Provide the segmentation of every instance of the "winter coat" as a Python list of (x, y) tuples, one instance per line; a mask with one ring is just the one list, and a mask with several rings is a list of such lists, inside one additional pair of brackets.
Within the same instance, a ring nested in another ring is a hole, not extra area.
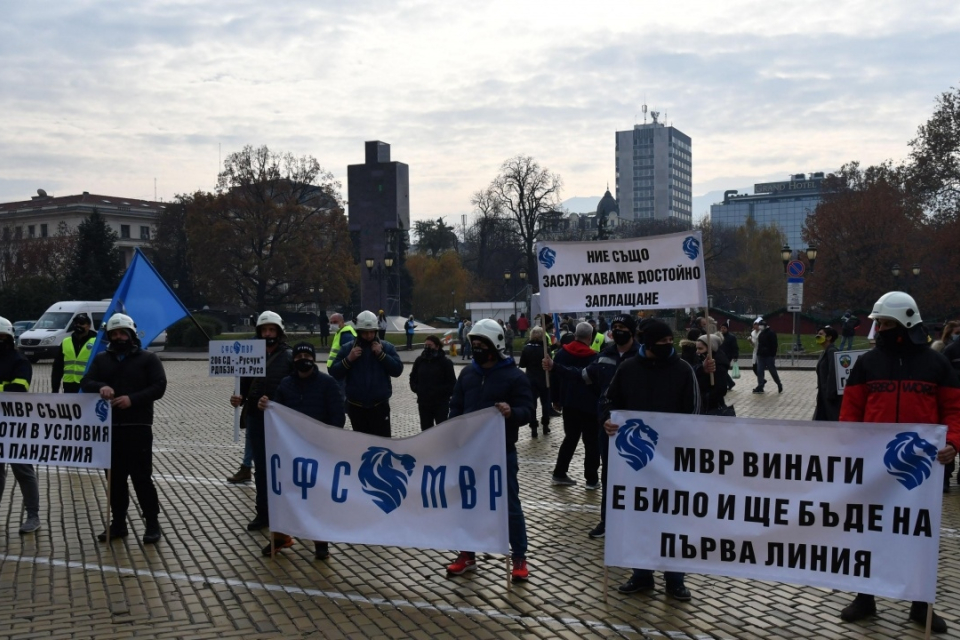
[(453, 363), (442, 350), (435, 351), (436, 355), (432, 357), (426, 357), (426, 350), (414, 362), (409, 378), (410, 388), (417, 397), (418, 404), (427, 405), (434, 405), (449, 402), (451, 396), (456, 383), (456, 377)]
[(544, 348), (542, 341), (530, 341), (524, 345), (522, 349), (518, 366), (525, 371), (530, 380), (532, 385), (542, 388), (546, 386), (546, 373), (543, 368)]
[(817, 396), (815, 409), (812, 419), (816, 421), (839, 421), (842, 398), (837, 392), (835, 360), (834, 354), (839, 350), (832, 344), (821, 353), (816, 365), (817, 383)]
[(645, 357), (645, 349), (641, 347), (637, 356), (626, 361), (617, 370), (601, 402), (602, 407), (601, 420), (606, 421), (613, 410), (695, 414), (700, 413), (700, 396), (698, 382), (693, 369), (674, 352), (670, 357), (663, 359)]
[(0, 391), (7, 392), (28, 392), (32, 379), (32, 366), (28, 359), (15, 349), (12, 348), (8, 351), (0, 353)]
[(739, 359), (739, 344), (737, 339), (733, 334), (728, 332), (723, 338), (723, 342), (720, 349), (727, 357), (730, 363)]
[(713, 375), (714, 384), (710, 384), (710, 374), (703, 370), (703, 362), (697, 356), (697, 363), (694, 368), (701, 398), (701, 411), (705, 414), (714, 414), (720, 409), (726, 407), (725, 397), (728, 390), (730, 380), (729, 373), (731, 363), (723, 351), (717, 351), (713, 354), (716, 370)]
[(352, 363), (346, 360), (355, 345), (351, 344), (349, 349), (342, 350), (329, 372), (337, 380), (346, 380), (345, 395), (347, 402), (357, 406), (371, 408), (388, 400), (392, 395), (392, 386), (391, 377), (397, 378), (402, 374), (403, 366), (394, 346), (388, 342), (381, 342), (382, 350), (379, 356), (374, 355), (370, 342), (359, 340), (362, 350), (361, 356)]
[(131, 403), (127, 409), (112, 408), (112, 423), (114, 427), (128, 425), (152, 425), (154, 414), (153, 408), (154, 402), (164, 396), (167, 381), (162, 363), (157, 355), (139, 348), (136, 348), (122, 356), (112, 351), (104, 351), (95, 356), (81, 382), (81, 388), (84, 393), (99, 394), (101, 388), (108, 386), (114, 389), (114, 397), (128, 396)]
[(505, 419), (506, 429), (506, 447), (508, 452), (515, 451), (520, 427), (529, 424), (535, 415), (536, 405), (529, 380), (526, 375), (517, 368), (513, 359), (508, 357), (499, 361), (493, 368), (485, 369), (475, 363), (463, 368), (455, 386), (450, 405), (450, 418), (494, 406), (496, 403), (505, 402), (511, 407), (511, 416)]
[(757, 357), (776, 357), (778, 349), (778, 342), (776, 334), (768, 327), (761, 331), (757, 339)]
[(856, 328), (860, 325), (860, 321), (859, 317), (855, 315), (845, 316), (844, 317), (841, 328), (841, 337), (853, 337), (856, 332)]
[(293, 373), (282, 380), (273, 397), (273, 401), (290, 408), (327, 425), (343, 428), (346, 420), (343, 399), (339, 384), (330, 376), (316, 369), (304, 379), (297, 373)]
[(272, 400), (281, 381), (287, 376), (293, 373), (293, 366), (292, 351), (288, 344), (281, 342), (272, 354), (267, 353), (265, 376), (259, 378), (245, 377), (241, 378), (241, 394), (245, 399), (245, 406), (249, 416), (252, 410), (263, 416), (257, 405), (261, 396), (265, 395)]
[[(552, 402), (561, 406), (592, 414), (596, 412), (599, 395), (598, 391), (594, 385), (588, 385), (582, 375), (559, 375), (559, 369), (555, 369), (551, 374), (551, 390)], [(599, 356), (592, 348), (578, 341), (574, 341), (563, 346), (555, 355), (554, 360), (556, 365), (575, 368), (581, 370), (596, 362)]]

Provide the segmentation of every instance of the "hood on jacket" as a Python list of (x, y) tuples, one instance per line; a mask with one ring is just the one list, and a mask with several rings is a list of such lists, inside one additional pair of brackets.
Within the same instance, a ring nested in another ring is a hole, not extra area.
[(575, 340), (562, 346), (562, 349), (572, 355), (578, 357), (587, 357), (597, 354), (590, 346), (586, 345), (581, 342)]

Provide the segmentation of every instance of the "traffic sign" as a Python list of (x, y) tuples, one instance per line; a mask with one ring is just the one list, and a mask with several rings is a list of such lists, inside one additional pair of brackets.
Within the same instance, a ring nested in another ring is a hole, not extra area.
[(787, 307), (787, 311), (790, 312), (799, 312), (802, 310), (800, 305), (788, 305)]
[(799, 277), (803, 275), (805, 271), (805, 267), (802, 261), (797, 260), (793, 260), (788, 263), (787, 268), (787, 273), (792, 277)]
[(787, 287), (787, 302), (788, 310), (792, 311), (795, 309), (789, 309), (789, 307), (799, 307), (803, 302), (803, 289), (804, 279), (799, 277), (795, 278), (788, 278)]

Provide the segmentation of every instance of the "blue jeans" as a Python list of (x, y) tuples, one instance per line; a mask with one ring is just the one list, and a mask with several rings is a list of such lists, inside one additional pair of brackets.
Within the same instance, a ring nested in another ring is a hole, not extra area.
[(758, 388), (762, 390), (766, 384), (764, 373), (769, 372), (774, 381), (778, 387), (782, 386), (775, 364), (775, 357), (771, 356), (762, 357), (758, 356), (757, 361), (757, 368)]
[[(12, 467), (13, 473), (17, 482), (20, 487), (26, 512), (28, 516), (39, 516), (39, 486), (35, 468), (33, 465), (12, 463), (8, 466)], [(1, 498), (5, 488), (6, 474), (6, 464), (0, 462), (0, 496)]]
[(847, 337), (842, 337), (838, 349), (841, 350), (849, 350), (853, 348), (853, 336), (849, 336)]

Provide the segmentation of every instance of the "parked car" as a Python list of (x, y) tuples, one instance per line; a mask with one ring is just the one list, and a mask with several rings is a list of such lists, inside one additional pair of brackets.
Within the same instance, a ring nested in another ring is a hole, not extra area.
[(15, 338), (19, 338), (21, 334), (30, 329), (36, 324), (36, 320), (29, 320), (27, 321), (17, 321), (13, 323), (13, 326), (15, 334)]

